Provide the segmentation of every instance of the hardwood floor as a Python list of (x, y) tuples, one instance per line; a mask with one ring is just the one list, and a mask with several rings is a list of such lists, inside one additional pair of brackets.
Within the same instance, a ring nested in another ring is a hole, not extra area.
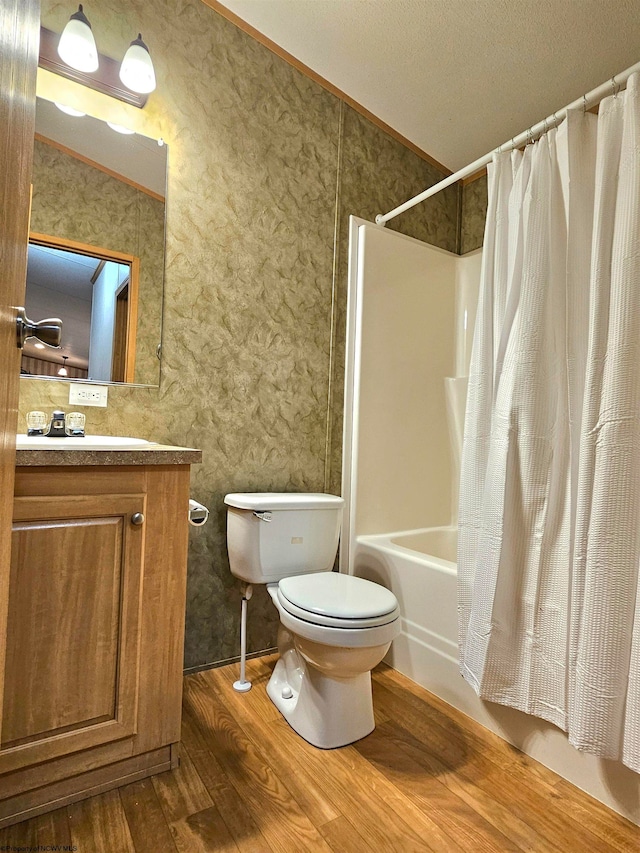
[(275, 658), (249, 660), (248, 675), (255, 685), (247, 695), (232, 690), (238, 666), (216, 669), (185, 677), (182, 755), (181, 767), (0, 831), (0, 849), (47, 849), (47, 845), (74, 845), (78, 853), (238, 853), (302, 853), (309, 850), (330, 853), (417, 853), (421, 851), (480, 853), (553, 853), (604, 853), (640, 850), (640, 830), (393, 670), (383, 666), (374, 673), (375, 732), (356, 744), (339, 750), (323, 751), (311, 747), (292, 731), (268, 699), (265, 689)]

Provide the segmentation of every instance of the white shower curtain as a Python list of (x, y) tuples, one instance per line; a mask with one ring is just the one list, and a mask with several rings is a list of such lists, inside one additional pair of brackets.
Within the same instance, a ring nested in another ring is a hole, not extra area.
[(461, 471), (458, 551), (460, 671), (481, 697), (539, 716), (566, 730), (574, 747), (621, 761), (640, 773), (640, 372), (640, 74), (629, 79), (626, 91), (602, 101), (598, 116), (577, 111), (522, 152), (497, 154), (489, 168), (489, 204), (485, 234), (481, 289), (470, 373)]

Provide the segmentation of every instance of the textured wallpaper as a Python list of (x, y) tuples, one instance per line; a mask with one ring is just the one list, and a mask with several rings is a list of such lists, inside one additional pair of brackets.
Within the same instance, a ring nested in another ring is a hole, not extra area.
[[(443, 175), (433, 166), (399, 143), (345, 104), (343, 110), (340, 181), (338, 204), (338, 240), (336, 250), (336, 312), (334, 332), (334, 355), (332, 365), (331, 405), (329, 415), (330, 428), (327, 491), (341, 494), (342, 434), (346, 326), (349, 216), (354, 215), (373, 222), (378, 213), (385, 213), (442, 179)], [(457, 250), (458, 187), (453, 186), (390, 221), (387, 227), (453, 252)]]
[(486, 174), (464, 186), (462, 190), (461, 237), (460, 254), (465, 254), (483, 245), (484, 232), (488, 199), (487, 198), (487, 179)]
[(155, 351), (161, 338), (164, 251), (164, 204), (139, 190), (37, 139), (34, 146), (33, 189), (30, 230), (140, 257), (139, 297), (135, 375), (136, 383), (157, 385), (159, 381), (159, 363)]
[[(339, 490), (348, 213), (374, 218), (439, 178), (436, 170), (197, 0), (104, 0), (89, 10), (100, 51), (118, 57), (139, 30), (152, 52), (159, 84), (143, 111), (105, 105), (111, 119), (132, 125), (148, 136), (163, 136), (171, 147), (167, 203), (167, 256), (163, 326), (163, 356), (160, 389), (110, 388), (108, 409), (85, 409), (90, 431), (133, 435), (203, 449), (203, 463), (193, 468), (192, 495), (213, 511), (209, 525), (192, 532), (190, 545), (185, 665), (190, 668), (238, 656), (239, 585), (229, 573), (225, 541), (224, 494), (231, 491), (304, 490)], [(456, 249), (458, 205), (455, 188), (393, 226), (449, 249)], [(277, 626), (276, 610), (264, 590), (257, 590), (249, 605), (249, 650), (274, 646)], [(68, 404), (68, 383), (30, 379), (22, 382), (21, 411)], [(69, 3), (43, 0), (43, 24), (59, 32), (69, 17)]]

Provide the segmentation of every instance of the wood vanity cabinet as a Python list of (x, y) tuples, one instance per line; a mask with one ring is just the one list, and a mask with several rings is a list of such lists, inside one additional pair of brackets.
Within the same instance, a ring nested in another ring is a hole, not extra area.
[(189, 486), (189, 465), (19, 467), (16, 473), (0, 749), (0, 826), (176, 766), (180, 732)]

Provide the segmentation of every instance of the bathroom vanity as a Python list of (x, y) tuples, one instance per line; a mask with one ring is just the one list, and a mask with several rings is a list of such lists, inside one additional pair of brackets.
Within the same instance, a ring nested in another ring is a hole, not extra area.
[(201, 461), (201, 451), (152, 445), (133, 450), (54, 449), (17, 451), (1, 735), (0, 740), (0, 827), (177, 766), (180, 732), (190, 464)]

